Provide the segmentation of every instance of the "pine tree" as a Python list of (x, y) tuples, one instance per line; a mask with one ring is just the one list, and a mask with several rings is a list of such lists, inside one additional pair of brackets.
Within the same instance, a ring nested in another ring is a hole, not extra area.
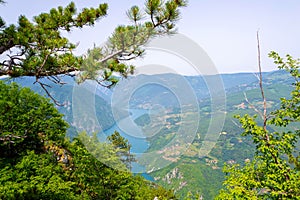
[(122, 137), (119, 132), (115, 131), (113, 134), (107, 137), (108, 141), (117, 149), (117, 154), (121, 159), (122, 162), (126, 165), (127, 169), (131, 170), (132, 166), (132, 162), (134, 162), (136, 161), (135, 156), (131, 154), (131, 145), (128, 140)]
[(44, 77), (58, 84), (64, 84), (58, 75), (75, 75), (79, 83), (88, 79), (97, 81), (100, 85), (108, 87), (113, 86), (118, 81), (112, 73), (117, 73), (124, 77), (134, 72), (134, 66), (130, 65), (127, 61), (137, 58), (144, 54), (144, 46), (153, 37), (174, 33), (175, 31), (175, 24), (180, 16), (180, 8), (187, 5), (184, 0), (170, 0), (166, 2), (159, 0), (146, 0), (144, 10), (135, 5), (126, 13), (132, 24), (127, 25), (121, 25), (117, 27), (108, 39), (106, 45), (92, 48), (83, 56), (76, 56), (72, 53), (77, 46), (63, 36), (61, 32), (69, 32), (74, 29), (93, 25), (99, 20), (107, 15), (108, 5), (104, 3), (95, 8), (85, 8), (80, 12), (78, 12), (73, 2), (64, 8), (60, 6), (57, 8), (52, 8), (49, 13), (43, 13), (35, 17), (32, 22), (23, 15), (20, 16), (17, 25), (6, 25), (3, 19), (0, 19), (0, 55), (4, 57), (0, 64), (0, 76), (7, 75), (11, 77), (30, 76), (34, 76), (37, 82), (47, 93), (51, 97), (47, 89), (48, 85), (43, 82)]

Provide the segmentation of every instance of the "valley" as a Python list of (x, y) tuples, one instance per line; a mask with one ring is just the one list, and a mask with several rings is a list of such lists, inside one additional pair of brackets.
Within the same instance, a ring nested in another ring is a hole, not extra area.
[[(142, 173), (146, 172), (148, 178), (173, 191), (180, 198), (190, 193), (202, 195), (204, 199), (213, 199), (221, 188), (224, 177), (222, 170), (224, 163), (238, 163), (242, 165), (253, 157), (254, 151), (254, 146), (249, 138), (241, 137), (242, 129), (234, 115), (255, 114), (261, 109), (262, 105), (257, 77), (251, 73), (240, 73), (238, 74), (228, 74), (220, 75), (224, 85), (226, 108), (221, 104), (212, 106), (211, 90), (206, 86), (205, 77), (184, 77), (194, 92), (197, 101), (192, 102), (186, 94), (179, 98), (175, 89), (171, 90), (170, 88), (176, 88), (176, 80), (179, 75), (171, 74), (154, 75), (150, 76), (140, 75), (140, 79), (148, 83), (136, 89), (128, 101), (127, 108), (120, 103), (121, 107), (113, 107), (111, 100), (115, 89), (106, 90), (97, 87), (93, 90), (86, 89), (86, 96), (90, 95), (94, 96), (94, 105), (89, 105), (89, 101), (83, 96), (74, 96), (74, 88), (77, 84), (69, 77), (65, 78), (66, 85), (62, 86), (52, 85), (50, 91), (54, 98), (64, 103), (62, 107), (57, 107), (71, 126), (68, 131), (69, 138), (74, 137), (79, 131), (84, 130), (89, 133), (96, 132), (100, 134), (103, 130), (107, 135), (117, 129), (132, 144), (132, 152), (137, 154), (138, 164), (146, 168), (140, 169)], [(284, 71), (263, 72), (264, 87), (267, 99), (268, 112), (278, 108), (280, 98), (288, 96), (292, 89), (291, 83), (292, 81)], [(74, 106), (74, 101), (80, 101), (84, 106), (80, 109), (86, 109), (84, 113), (95, 112), (98, 125), (91, 121), (88, 117), (83, 115), (80, 121), (74, 120)], [(34, 84), (31, 78), (24, 77), (12, 80), (24, 86), (28, 86), (39, 93), (45, 95), (42, 89)], [(211, 135), (212, 118), (222, 126), (220, 131)], [(131, 133), (129, 127), (118, 123), (127, 117), (134, 126)], [(157, 79), (167, 80), (169, 88), (159, 84), (151, 84), (151, 80)], [(136, 109), (141, 109), (144, 111), (133, 117), (130, 111)], [(142, 133), (132, 133), (136, 129)], [(137, 77), (129, 77), (128, 80), (134, 79)], [(223, 113), (217, 116), (216, 113)]]

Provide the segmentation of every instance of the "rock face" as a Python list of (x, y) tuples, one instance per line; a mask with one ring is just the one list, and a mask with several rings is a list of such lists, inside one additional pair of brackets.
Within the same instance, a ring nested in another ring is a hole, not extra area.
[(180, 173), (178, 168), (175, 168), (172, 170), (163, 177), (162, 180), (168, 183), (169, 184), (171, 184), (173, 179), (183, 179), (183, 176), (181, 172)]
[[(188, 184), (188, 183), (189, 182), (181, 180), (184, 178), (183, 173), (178, 170), (180, 169), (176, 167), (168, 173), (162, 178), (162, 181), (166, 182), (168, 184), (173, 184), (171, 183), (175, 182), (175, 185), (173, 189), (174, 191), (175, 192), (182, 189), (184, 187)], [(160, 179), (160, 177), (155, 177), (156, 179)]]
[(63, 168), (66, 170), (72, 170), (73, 166), (72, 158), (71, 154), (67, 150), (60, 146), (54, 145), (56, 144), (50, 144), (52, 145), (47, 145), (45, 150), (52, 152), (54, 157), (56, 157), (56, 159), (58, 162), (63, 164)]

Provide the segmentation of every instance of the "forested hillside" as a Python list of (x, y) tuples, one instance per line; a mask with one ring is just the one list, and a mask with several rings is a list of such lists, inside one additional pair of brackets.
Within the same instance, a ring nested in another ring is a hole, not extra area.
[[(224, 163), (234, 163), (243, 164), (247, 160), (253, 158), (255, 151), (255, 146), (250, 137), (242, 137), (240, 132), (244, 132), (237, 119), (234, 119), (234, 115), (246, 113), (251, 114), (257, 114), (252, 106), (261, 106), (260, 92), (258, 86), (258, 80), (255, 74), (228, 74), (221, 75), (226, 91), (226, 117), (224, 126), (219, 138), (213, 149), (207, 157), (199, 157), (198, 152), (201, 146), (209, 125), (210, 109), (210, 99), (205, 95), (198, 94), (199, 106), (201, 117), (198, 132), (192, 144), (186, 152), (178, 161), (160, 170), (150, 173), (156, 183), (173, 190), (179, 198), (185, 197), (191, 192), (195, 195), (196, 193), (200, 194), (207, 199), (211, 199), (216, 196), (221, 188), (225, 175), (222, 171)], [(147, 139), (150, 143), (148, 151), (160, 149), (172, 138), (171, 135), (178, 130), (181, 112), (178, 102), (168, 89), (155, 85), (150, 84), (139, 89), (132, 98), (131, 104), (132, 108), (138, 108), (156, 103), (169, 107), (172, 111), (165, 114), (169, 127), (166, 127), (154, 136)], [(264, 82), (268, 105), (268, 109), (273, 110), (280, 108), (280, 97), (288, 97), (292, 89), (291, 84), (293, 80), (284, 70), (264, 73)], [(95, 94), (97, 116), (100, 123), (105, 130), (117, 122), (112, 113), (110, 104), (111, 92), (103, 91), (99, 88)], [(69, 101), (66, 105), (58, 108), (68, 122), (72, 125), (72, 87), (75, 82), (68, 78), (68, 85), (61, 87), (54, 87), (50, 90), (53, 96), (63, 102)], [(204, 77), (187, 76), (186, 78), (191, 84), (192, 88), (205, 88)], [(30, 83), (30, 78), (13, 79), (18, 83), (30, 86), (35, 90), (45, 95), (44, 91)], [(138, 125), (142, 127), (150, 123), (150, 118), (148, 114), (144, 114), (135, 120)], [(178, 75), (166, 74), (164, 75), (153, 75), (152, 80), (161, 77), (165, 79), (172, 79)], [(74, 136), (72, 132), (76, 131), (76, 124), (73, 124), (74, 127), (69, 128), (69, 133)], [(154, 98), (150, 95), (155, 92), (158, 95)], [(203, 89), (202, 94), (210, 92)], [(163, 95), (162, 99), (156, 98)], [(113, 88), (108, 91), (113, 92)], [(147, 78), (151, 79), (151, 75)]]

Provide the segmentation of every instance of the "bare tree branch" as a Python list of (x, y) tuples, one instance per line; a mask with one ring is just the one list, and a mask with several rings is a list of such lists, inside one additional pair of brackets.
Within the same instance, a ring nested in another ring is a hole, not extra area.
[(60, 106), (64, 106), (65, 104), (58, 103), (60, 102), (54, 98), (51, 94), (46, 87), (51, 88), (51, 86), (41, 82), (40, 81), (38, 78), (35, 83), (39, 83), (39, 84), (46, 93), (50, 99), (52, 99), (55, 105)]
[[(259, 31), (257, 31), (257, 40), (258, 58), (259, 76), (259, 85), (261, 93), (261, 94), (263, 101), (263, 128), (265, 132), (265, 136), (266, 144), (268, 147), (272, 146), (270, 143), (269, 135), (267, 131), (267, 119), (268, 121), (267, 112), (267, 104), (265, 95), (263, 87), (262, 74), (261, 60), (260, 45), (259, 35)], [(272, 152), (270, 152), (274, 160), (277, 165), (279, 164), (277, 156)], [(290, 179), (288, 174), (285, 171), (285, 176), (286, 180), (288, 180)], [(277, 166), (281, 169), (283, 168), (281, 166)]]
[(119, 50), (107, 56), (99, 61), (99, 62), (103, 63), (107, 61), (112, 58), (113, 58), (118, 55), (122, 53), (123, 52), (125, 51), (123, 50)]
[[(79, 70), (76, 68), (68, 68), (66, 69), (54, 71), (43, 71), (39, 73), (39, 78), (54, 75), (52, 76), (59, 75), (65, 75), (71, 73), (76, 72)], [(24, 71), (22, 75), (23, 76), (36, 76), (36, 72), (34, 71)], [(0, 76), (7, 75), (11, 76), (11, 72), (8, 70), (1, 70), (0, 68)]]
[(248, 99), (246, 94), (244, 91), (243, 95), (244, 93), (245, 101), (252, 107), (250, 108), (254, 109), (254, 111), (260, 115), (263, 120), (264, 118), (262, 112), (257, 109)]
[(20, 139), (28, 137), (26, 135), (22, 136), (18, 136), (10, 134), (11, 135), (5, 135), (0, 137), (0, 141), (5, 141), (3, 142), (7, 141), (11, 143), (15, 143), (16, 142), (12, 141), (12, 138), (16, 139)]
[(260, 47), (259, 32), (260, 31), (257, 31), (257, 42), (258, 58), (259, 75), (259, 85), (261, 93), (261, 94), (263, 101), (263, 127), (266, 132), (267, 128), (267, 126), (266, 128), (267, 122), (267, 105), (266, 98), (264, 93), (262, 77), (261, 59)]

